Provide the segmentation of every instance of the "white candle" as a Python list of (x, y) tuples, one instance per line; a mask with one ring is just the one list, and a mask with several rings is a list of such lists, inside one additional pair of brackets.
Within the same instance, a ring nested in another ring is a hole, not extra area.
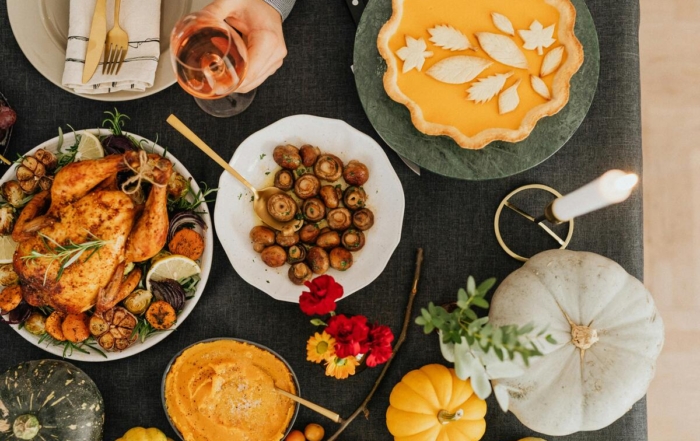
[(561, 221), (567, 221), (582, 215), (625, 200), (630, 196), (632, 190), (636, 185), (639, 177), (635, 174), (628, 174), (620, 170), (610, 170), (594, 181), (554, 201), (551, 207), (552, 214)]

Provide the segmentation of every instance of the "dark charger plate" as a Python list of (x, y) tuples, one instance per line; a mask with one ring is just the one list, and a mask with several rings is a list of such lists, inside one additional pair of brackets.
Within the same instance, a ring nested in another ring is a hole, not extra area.
[(514, 144), (496, 140), (480, 150), (461, 149), (450, 137), (424, 135), (413, 126), (408, 109), (390, 98), (384, 90), (383, 81), (386, 65), (377, 48), (377, 38), (379, 31), (392, 14), (391, 0), (375, 0), (369, 2), (356, 33), (354, 55), (354, 71), (357, 89), (365, 111), (375, 129), (388, 145), (400, 155), (437, 174), (465, 180), (483, 180), (507, 177), (527, 170), (543, 162), (560, 149), (574, 134), (587, 114), (597, 89), (600, 59), (598, 39), (594, 22), (584, 0), (571, 0), (578, 12), (574, 32), (584, 47), (584, 63), (571, 80), (571, 89), (569, 102), (558, 114), (541, 119), (528, 137)]

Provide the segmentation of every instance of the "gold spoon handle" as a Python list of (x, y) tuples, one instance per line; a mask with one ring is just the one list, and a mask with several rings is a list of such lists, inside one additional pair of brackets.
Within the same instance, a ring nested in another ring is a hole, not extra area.
[(257, 200), (257, 190), (241, 175), (234, 169), (210, 147), (193, 132), (180, 120), (176, 116), (171, 114), (167, 119), (168, 123), (190, 141), (216, 162), (228, 172), (238, 179), (243, 184), (254, 194)]
[(328, 418), (337, 423), (342, 423), (343, 421), (340, 415), (302, 398), (276, 387), (275, 386), (275, 390), (282, 395), (312, 410)]

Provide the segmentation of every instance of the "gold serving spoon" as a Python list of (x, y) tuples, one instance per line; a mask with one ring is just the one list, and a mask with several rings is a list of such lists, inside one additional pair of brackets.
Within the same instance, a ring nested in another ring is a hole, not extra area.
[(343, 420), (340, 415), (318, 405), (300, 397), (283, 390), (277, 387), (275, 387), (276, 392), (318, 413), (328, 418), (337, 423), (342, 423)]
[(303, 220), (293, 220), (285, 223), (278, 221), (269, 214), (267, 207), (267, 201), (274, 195), (287, 193), (277, 187), (269, 187), (259, 190), (254, 187), (241, 175), (193, 132), (181, 121), (175, 116), (171, 114), (167, 119), (167, 122), (190, 141), (237, 179), (253, 193), (254, 199), (254, 211), (263, 222), (274, 229), (282, 231), (284, 235), (290, 235), (295, 231), (299, 230), (303, 224)]

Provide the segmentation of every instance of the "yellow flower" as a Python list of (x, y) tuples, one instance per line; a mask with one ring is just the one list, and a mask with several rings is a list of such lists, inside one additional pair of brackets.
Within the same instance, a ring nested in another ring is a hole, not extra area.
[(328, 363), (326, 367), (326, 375), (331, 376), (337, 379), (345, 379), (355, 374), (355, 367), (361, 363), (353, 356), (349, 356), (344, 358), (333, 357)]
[(312, 362), (319, 363), (330, 360), (330, 359), (334, 358), (335, 352), (334, 345), (335, 347), (335, 339), (330, 336), (329, 334), (324, 331), (323, 333), (317, 333), (308, 340), (307, 345), (307, 360)]

